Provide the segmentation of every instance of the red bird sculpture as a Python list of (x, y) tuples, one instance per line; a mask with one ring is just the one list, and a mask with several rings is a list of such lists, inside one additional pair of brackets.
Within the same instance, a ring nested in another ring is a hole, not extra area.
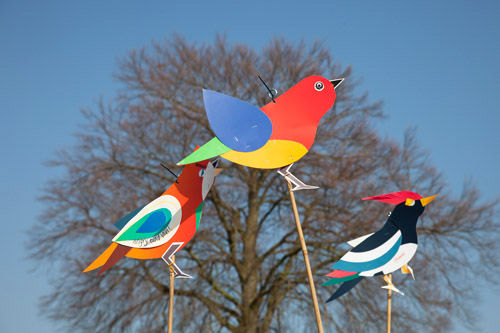
[(204, 90), (203, 95), (206, 112), (210, 125), (216, 136), (199, 149), (182, 160), (177, 164), (182, 165), (193, 163), (220, 155), (226, 159), (235, 163), (253, 168), (268, 169), (280, 168), (279, 173), (296, 185), (294, 190), (318, 187), (306, 185), (289, 172), (291, 165), (305, 155), (313, 144), (319, 122), (325, 113), (331, 109), (336, 99), (336, 89), (344, 79), (328, 80), (318, 75), (306, 77), (284, 93), (260, 109), (244, 101), (214, 91)]

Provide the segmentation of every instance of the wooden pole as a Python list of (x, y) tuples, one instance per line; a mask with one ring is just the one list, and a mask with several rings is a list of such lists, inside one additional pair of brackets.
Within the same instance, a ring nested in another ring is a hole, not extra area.
[[(391, 331), (391, 307), (392, 291), (393, 290), (389, 289), (387, 291), (387, 333), (390, 333)], [(388, 276), (389, 280), (392, 281), (392, 273), (389, 273)]]
[[(168, 333), (172, 333), (173, 331), (173, 316), (174, 296), (174, 289), (175, 273), (174, 269), (170, 266), (170, 280), (169, 295), (169, 299), (168, 320)], [(172, 255), (172, 263), (175, 263), (175, 255)]]
[(288, 185), (289, 192), (292, 206), (297, 229), (300, 241), (303, 254), (310, 287), (316, 319), (318, 330), (319, 333), (323, 333), (322, 321), (319, 308), (312, 272), (310, 266), (308, 254), (304, 238), (300, 220), (294, 194), (292, 190), (292, 185), (290, 181), (286, 180)]

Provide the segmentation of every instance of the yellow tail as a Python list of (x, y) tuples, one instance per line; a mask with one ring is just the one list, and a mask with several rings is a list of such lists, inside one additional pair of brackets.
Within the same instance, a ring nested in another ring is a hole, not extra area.
[(113, 242), (100, 256), (96, 259), (83, 271), (84, 273), (98, 268), (104, 265), (114, 251), (118, 245), (118, 244)]

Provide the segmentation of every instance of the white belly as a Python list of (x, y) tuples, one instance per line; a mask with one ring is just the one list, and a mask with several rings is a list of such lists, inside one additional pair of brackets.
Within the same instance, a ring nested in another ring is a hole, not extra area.
[(387, 263), (379, 267), (369, 271), (361, 272), (359, 276), (372, 276), (377, 273), (381, 271), (385, 274), (387, 274), (399, 269), (408, 263), (413, 257), (416, 252), (417, 248), (417, 244), (409, 243), (400, 246), (395, 256)]

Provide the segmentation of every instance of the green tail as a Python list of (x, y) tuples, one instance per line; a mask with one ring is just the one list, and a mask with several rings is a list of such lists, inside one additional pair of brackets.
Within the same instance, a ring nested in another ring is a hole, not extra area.
[(325, 286), (332, 285), (343, 282), (349, 281), (355, 279), (359, 277), (359, 273), (353, 275), (340, 278), (332, 278), (326, 282), (320, 285)]
[(226, 146), (216, 137), (214, 138), (192, 153), (181, 161), (176, 164), (179, 165), (184, 165), (206, 160), (220, 155), (225, 153), (231, 150), (230, 148)]

